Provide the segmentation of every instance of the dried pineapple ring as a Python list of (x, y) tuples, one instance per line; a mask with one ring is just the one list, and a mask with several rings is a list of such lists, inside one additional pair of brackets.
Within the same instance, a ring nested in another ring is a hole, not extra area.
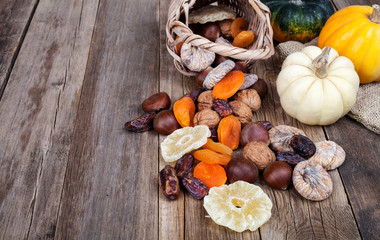
[(225, 226), (235, 231), (240, 232), (248, 229), (253, 232), (270, 219), (271, 213), (272, 203), (268, 196), (263, 191), (259, 186), (242, 181), (238, 181), (228, 185), (223, 185), (219, 187), (215, 187), (211, 188), (208, 195), (204, 199), (204, 207), (214, 222), (220, 225)]
[(342, 165), (345, 159), (345, 152), (341, 146), (332, 141), (328, 141), (324, 140), (326, 141), (322, 141), (315, 144), (316, 148), (316, 152), (312, 158), (309, 160), (320, 164), (327, 170), (331, 170), (335, 169), (341, 165)]
[(173, 162), (179, 159), (185, 154), (190, 152), (195, 149), (199, 148), (207, 143), (207, 138), (211, 136), (211, 133), (208, 127), (204, 125), (200, 125), (193, 127), (186, 127), (179, 129), (175, 131), (165, 138), (165, 139), (161, 144), (161, 152), (163, 159), (167, 162)]

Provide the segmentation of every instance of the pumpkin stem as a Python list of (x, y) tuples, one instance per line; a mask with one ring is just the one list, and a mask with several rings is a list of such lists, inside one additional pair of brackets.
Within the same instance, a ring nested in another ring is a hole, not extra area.
[(331, 48), (332, 47), (326, 47), (324, 48), (321, 54), (314, 59), (312, 63), (315, 68), (316, 66), (316, 71), (315, 73), (317, 77), (321, 78), (321, 79), (326, 77), (327, 75), (327, 69), (328, 59)]
[(372, 13), (369, 17), (370, 20), (375, 23), (379, 24), (380, 22), (380, 6), (376, 4), (375, 3), (372, 7), (373, 9)]

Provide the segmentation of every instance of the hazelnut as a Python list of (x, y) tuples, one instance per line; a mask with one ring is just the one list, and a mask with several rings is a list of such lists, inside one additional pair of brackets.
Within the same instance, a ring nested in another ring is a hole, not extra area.
[(198, 103), (197, 108), (198, 106), (198, 111), (201, 111), (205, 109), (211, 109), (213, 105), (213, 101), (216, 99), (213, 94), (213, 91), (211, 90), (207, 91), (205, 91), (201, 93), (198, 97)]
[(255, 89), (259, 95), (261, 99), (264, 98), (268, 91), (268, 87), (266, 83), (263, 79), (259, 78), (258, 81), (257, 81), (252, 85), (252, 89)]
[(205, 125), (209, 127), (209, 128), (217, 126), (221, 119), (221, 118), (217, 112), (210, 109), (205, 109), (195, 114), (194, 118), (194, 122), (193, 120), (195, 126), (198, 125)]
[(233, 114), (234, 115), (238, 118), (242, 125), (243, 126), (244, 126), (252, 121), (253, 117), (253, 115), (251, 109), (244, 103), (240, 101), (235, 101), (237, 100), (229, 102), (229, 104), (232, 110)]
[(208, 22), (210, 23), (203, 24), (200, 29), (199, 34), (200, 35), (208, 39), (209, 40), (214, 42), (220, 35), (220, 29), (218, 24), (214, 22)]
[(231, 25), (233, 20), (229, 19), (225, 19), (225, 20), (219, 22), (220, 32), (221, 30), (221, 35), (226, 38), (230, 38), (232, 37), (231, 30)]
[(247, 90), (242, 90), (237, 93), (234, 98), (234, 100), (240, 101), (244, 103), (248, 106), (249, 106), (252, 111), (255, 112), (259, 110), (261, 106), (261, 100), (259, 95), (256, 90), (252, 89), (245, 89)]
[(275, 162), (276, 159), (275, 155), (265, 143), (259, 142), (250, 142), (244, 147), (243, 152), (243, 156), (256, 164), (259, 170), (263, 170), (272, 163)]

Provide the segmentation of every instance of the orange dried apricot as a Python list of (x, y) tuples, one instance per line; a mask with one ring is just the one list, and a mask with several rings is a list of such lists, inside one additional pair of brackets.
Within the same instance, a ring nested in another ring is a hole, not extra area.
[(183, 97), (174, 103), (173, 107), (173, 111), (176, 119), (179, 124), (183, 127), (193, 126), (193, 121), (195, 113), (196, 108), (193, 100), (189, 97)]
[(213, 94), (216, 98), (223, 99), (227, 99), (233, 96), (239, 89), (244, 82), (244, 74), (243, 72), (234, 70), (234, 71), (229, 72), (225, 77), (214, 86), (213, 90)]
[(241, 31), (244, 31), (248, 29), (248, 23), (244, 18), (238, 17), (240, 18), (235, 18), (231, 24), (231, 34), (234, 39)]
[(202, 148), (207, 149), (209, 149), (218, 153), (230, 155), (232, 155), (233, 151), (232, 149), (225, 145), (221, 143), (214, 142), (211, 138), (208, 138), (206, 144), (202, 146)]
[(218, 164), (226, 166), (228, 163), (231, 159), (231, 155), (223, 154), (218, 153), (208, 149), (201, 149), (203, 150), (198, 150), (194, 152), (194, 158), (198, 159), (197, 160), (211, 164)]
[(241, 31), (234, 39), (232, 45), (236, 47), (244, 48), (249, 46), (249, 45), (253, 43), (254, 39), (254, 35), (253, 31)]
[(229, 147), (234, 150), (238, 148), (239, 144), (241, 129), (241, 124), (239, 120), (235, 116), (231, 115), (229, 115), (221, 120), (219, 124), (217, 132), (218, 132), (218, 138), (219, 142)]
[(210, 188), (214, 187), (218, 187), (226, 183), (227, 179), (226, 173), (223, 167), (217, 164), (210, 164), (203, 162), (199, 162), (194, 169), (193, 177), (194, 175), (194, 177), (199, 179), (204, 183)]

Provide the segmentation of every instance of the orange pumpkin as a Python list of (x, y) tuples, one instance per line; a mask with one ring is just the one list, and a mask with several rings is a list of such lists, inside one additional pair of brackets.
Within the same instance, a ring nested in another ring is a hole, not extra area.
[(373, 5), (373, 7), (355, 5), (341, 9), (330, 17), (327, 21), (320, 34), (318, 42), (318, 47), (323, 48), (329, 46), (337, 50), (339, 55), (348, 57), (353, 63), (360, 78), (360, 83), (369, 83), (375, 81), (380, 81), (380, 5)]

